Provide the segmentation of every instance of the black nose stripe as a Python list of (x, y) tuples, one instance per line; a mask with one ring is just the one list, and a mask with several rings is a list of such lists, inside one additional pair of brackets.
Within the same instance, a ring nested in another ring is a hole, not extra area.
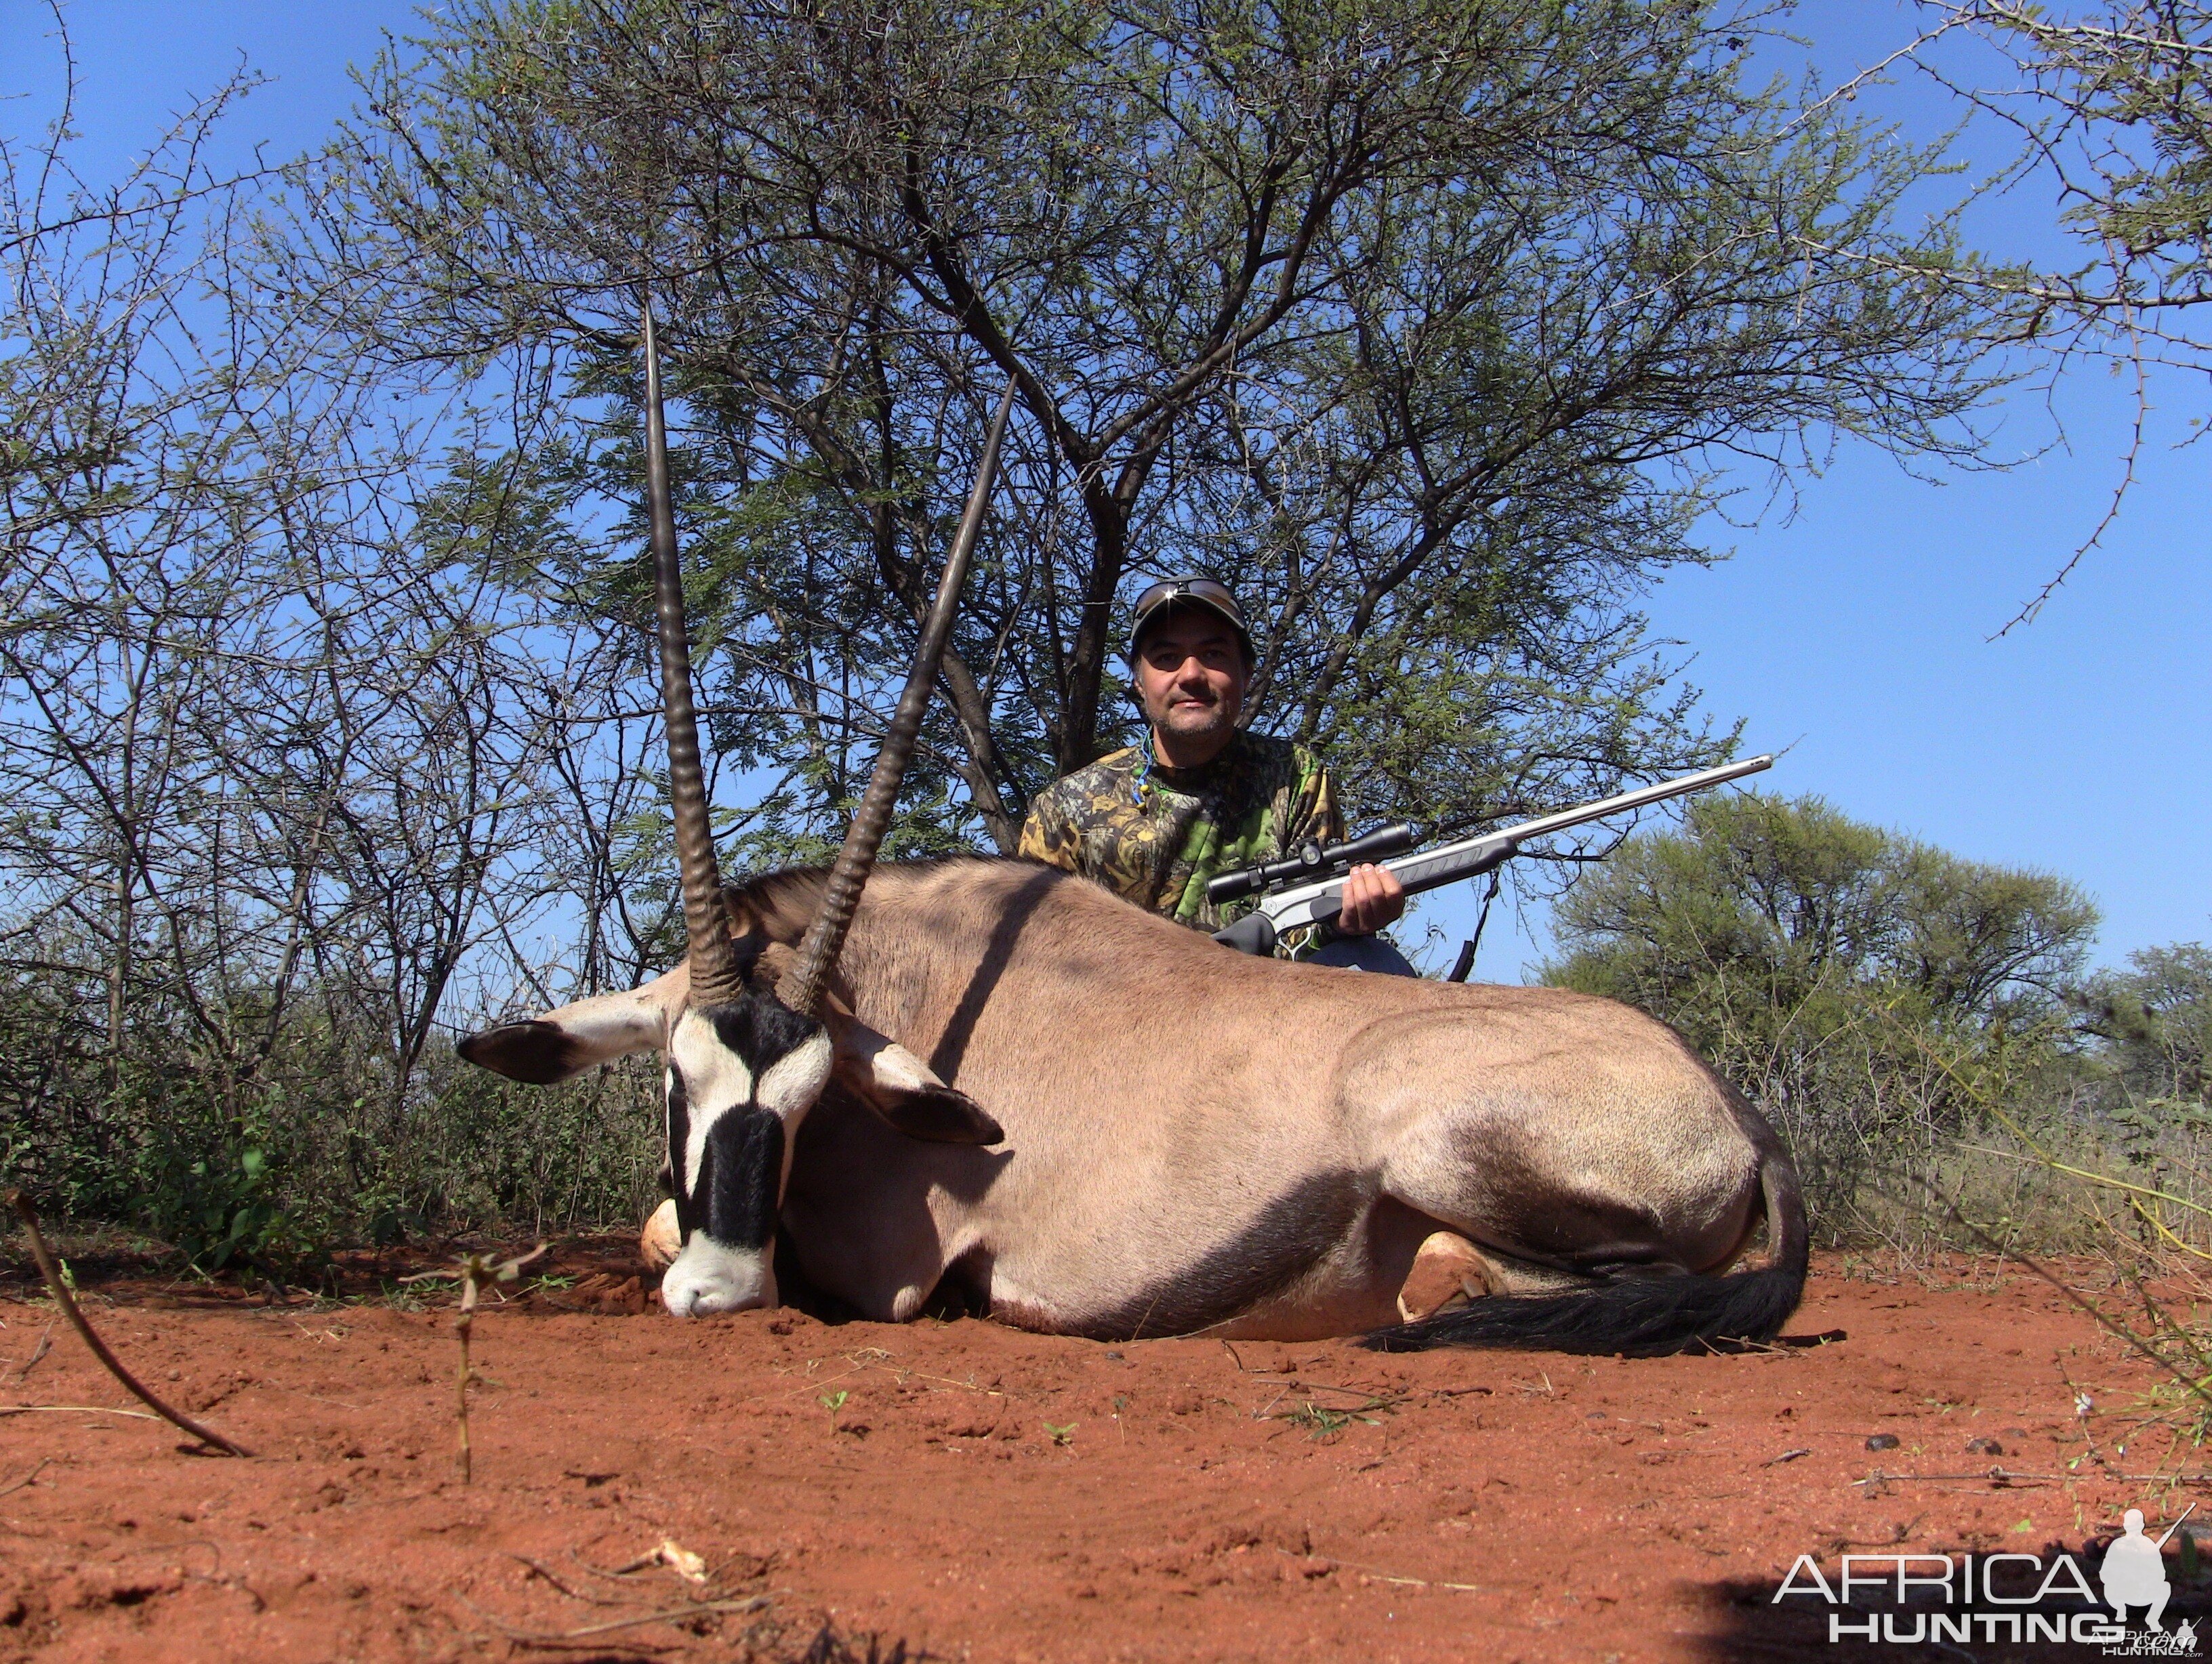
[(685, 1240), (702, 1230), (712, 1241), (739, 1249), (764, 1250), (775, 1230), (781, 1189), (785, 1132), (779, 1116), (749, 1104), (732, 1106), (707, 1130), (696, 1183), (678, 1165), (690, 1136), (690, 1105), (683, 1072), (672, 1064), (666, 1072), (666, 1153), (679, 1231)]
[(781, 1120), (772, 1113), (756, 1109), (725, 1114), (707, 1133), (697, 1202), (702, 1227), (713, 1241), (737, 1249), (762, 1250), (772, 1237), (777, 1218), (785, 1135)]

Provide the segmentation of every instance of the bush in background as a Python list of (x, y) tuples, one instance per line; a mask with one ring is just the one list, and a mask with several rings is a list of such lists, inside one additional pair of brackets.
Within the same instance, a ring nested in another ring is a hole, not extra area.
[(461, 1063), (441, 1040), (401, 1072), (386, 1041), (349, 1013), (349, 1002), (315, 996), (299, 1000), (268, 1054), (241, 1060), (211, 1049), (158, 997), (136, 999), (121, 1047), (109, 1046), (100, 984), (58, 970), (41, 978), (18, 972), (0, 991), (0, 1117), (5, 1175), (59, 1218), (126, 1226), (171, 1246), (198, 1269), (297, 1276), (329, 1247), (508, 1228), (529, 1230), (634, 1225), (654, 1195), (661, 1118), (650, 1060), (608, 1066), (556, 1090), (519, 1085)]
[(2208, 1049), (2212, 1049), (2212, 950), (2199, 943), (2142, 950), (2130, 956), (2130, 970), (2102, 973), (2088, 981), (2074, 995), (2084, 1029), (2106, 1042), (2116, 1078), (2130, 1095), (2186, 1111), (2212, 1106), (2212, 1079), (2207, 1073)]

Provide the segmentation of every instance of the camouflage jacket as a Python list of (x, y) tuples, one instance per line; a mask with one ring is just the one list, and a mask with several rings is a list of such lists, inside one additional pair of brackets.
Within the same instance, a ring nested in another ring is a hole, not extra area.
[(1133, 902), (1194, 927), (1214, 930), (1251, 910), (1250, 900), (1217, 908), (1205, 896), (1206, 880), (1220, 872), (1280, 858), (1308, 841), (1331, 841), (1343, 837), (1342, 824), (1326, 768), (1310, 752), (1289, 741), (1239, 732), (1215, 761), (1197, 770), (1170, 770), (1151, 761), (1149, 745), (1117, 750), (1058, 781), (1034, 799), (1018, 845), (1020, 855), (1095, 879)]

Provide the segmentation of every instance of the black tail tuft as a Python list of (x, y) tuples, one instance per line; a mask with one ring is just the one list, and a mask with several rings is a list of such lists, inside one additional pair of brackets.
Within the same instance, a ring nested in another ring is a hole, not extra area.
[(1386, 1351), (1420, 1351), (1442, 1346), (1494, 1347), (1644, 1357), (1674, 1353), (1699, 1345), (1771, 1340), (1797, 1307), (1805, 1279), (1802, 1266), (1746, 1272), (1719, 1277), (1686, 1275), (1620, 1280), (1586, 1291), (1548, 1296), (1483, 1297), (1462, 1309), (1372, 1332), (1361, 1343), (1370, 1349)]

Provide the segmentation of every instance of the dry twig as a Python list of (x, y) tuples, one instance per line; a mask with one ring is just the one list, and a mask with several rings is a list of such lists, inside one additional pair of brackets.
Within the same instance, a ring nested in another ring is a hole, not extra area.
[(470, 1353), (472, 1321), (482, 1284), (513, 1282), (521, 1268), (547, 1253), (549, 1245), (542, 1242), (531, 1253), (495, 1263), (489, 1254), (465, 1254), (454, 1269), (420, 1273), (398, 1279), (404, 1284), (434, 1280), (458, 1280), (461, 1285), (461, 1299), (454, 1326), (459, 1349), (456, 1402), (459, 1464), (462, 1483), (471, 1483), (472, 1461), (468, 1412), (468, 1391), (473, 1374)]
[(51, 1338), (53, 1326), (51, 1321), (41, 1334), (30, 1357), (15, 1372), (15, 1382), (19, 1385), (27, 1380), (28, 1375), (47, 1354), (51, 1348)]
[(1478, 1593), (1487, 1592), (1483, 1586), (1393, 1574), (1360, 1564), (1317, 1553), (1300, 1554), (1278, 1547), (1275, 1552), (1287, 1558), (1309, 1562), (1316, 1562), (1355, 1571), (1371, 1580), (1397, 1586), (1437, 1588), (1452, 1591)]
[(51, 1464), (52, 1458), (42, 1459), (22, 1478), (0, 1488), (0, 1497), (5, 1497), (32, 1485), (44, 1468)]
[(137, 1399), (166, 1420), (197, 1439), (231, 1455), (247, 1459), (253, 1453), (230, 1438), (172, 1408), (137, 1379), (115, 1357), (86, 1320), (60, 1275), (44, 1239), (33, 1206), (21, 1189), (10, 1193), (10, 1199), (22, 1220), (39, 1268), (58, 1308), (106, 1369)]
[(532, 1573), (544, 1579), (557, 1591), (574, 1599), (599, 1606), (617, 1606), (626, 1604), (637, 1604), (636, 1600), (629, 1601), (605, 1599), (577, 1588), (552, 1569), (534, 1558), (518, 1553), (511, 1553), (510, 1557), (522, 1564)]
[(127, 1410), (115, 1407), (73, 1405), (21, 1405), (0, 1406), (0, 1416), (51, 1412), (104, 1414), (134, 1418), (154, 1420), (161, 1418), (145, 1412)]
[(692, 1602), (681, 1606), (617, 1618), (560, 1632), (538, 1632), (513, 1626), (462, 1596), (456, 1597), (494, 1625), (507, 1639), (519, 1644), (560, 1647), (574, 1645), (617, 1631), (659, 1622), (684, 1626), (704, 1615), (762, 1612), (772, 1603), (766, 1594), (744, 1598)]

